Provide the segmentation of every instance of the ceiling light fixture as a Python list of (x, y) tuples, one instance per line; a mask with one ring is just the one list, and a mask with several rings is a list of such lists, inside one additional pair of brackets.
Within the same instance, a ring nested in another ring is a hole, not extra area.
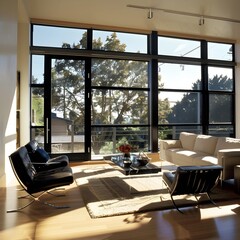
[(204, 25), (205, 21), (203, 16), (201, 16), (199, 20), (199, 26), (200, 26)]
[[(178, 11), (167, 9), (157, 8), (153, 7), (149, 7), (134, 5), (129, 4), (126, 6), (130, 8), (141, 9), (147, 9), (149, 10), (148, 15), (148, 19), (150, 14), (150, 9), (152, 13), (152, 10), (157, 11), (161, 11), (170, 14), (180, 15), (185, 16), (201, 18), (206, 19), (210, 19), (215, 20), (228, 22), (235, 23), (240, 23), (240, 20), (227, 18), (215, 16), (208, 15), (204, 15), (196, 13), (192, 13), (188, 12)], [(204, 23), (204, 19), (203, 22), (201, 20), (202, 26)], [(153, 15), (152, 16), (153, 18)]]
[(148, 12), (147, 18), (150, 19), (154, 18), (153, 17), (153, 13), (151, 7)]

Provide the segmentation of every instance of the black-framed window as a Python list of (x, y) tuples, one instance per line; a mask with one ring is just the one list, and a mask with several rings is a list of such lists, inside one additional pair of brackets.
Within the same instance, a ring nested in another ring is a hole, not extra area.
[(208, 81), (209, 103), (209, 124), (234, 124), (234, 108), (233, 110), (234, 102), (234, 81), (233, 72), (234, 72), (232, 68), (222, 67), (216, 67), (208, 66)]
[[(89, 71), (91, 81), (87, 85), (87, 91), (91, 92), (91, 107), (92, 111), (91, 120), (92, 131), (91, 135), (96, 143), (96, 154), (114, 152), (119, 141), (129, 141), (138, 135), (138, 145), (145, 151), (158, 151), (156, 143), (159, 138), (177, 138), (180, 131), (189, 131), (206, 134), (230, 136), (235, 136), (235, 107), (234, 44), (169, 36), (158, 36), (155, 32), (148, 34), (115, 31), (96, 29), (82, 29), (67, 27), (32, 24), (32, 43), (31, 47), (32, 59), (32, 77), (31, 88), (41, 87), (43, 70), (41, 61), (45, 55), (51, 52), (49, 48), (55, 48), (54, 53), (82, 56), (89, 58), (91, 63)], [(214, 114), (222, 106), (223, 101), (228, 109), (224, 118), (220, 118)], [(46, 41), (41, 39), (45, 28), (50, 33)], [(53, 39), (60, 34), (64, 37), (60, 37), (56, 43), (52, 43)], [(124, 105), (126, 109), (124, 113), (119, 114)], [(153, 133), (158, 127), (158, 135)], [(71, 38), (65, 39), (66, 34)], [(131, 143), (137, 145), (135, 140)], [(31, 129), (37, 127), (32, 125)], [(105, 140), (102, 135), (106, 136)]]
[[(234, 84), (234, 63), (233, 44), (202, 41), (199, 47), (196, 41), (176, 38), (167, 38), (167, 42), (164, 36), (158, 38), (173, 52), (164, 54), (171, 55), (171, 58), (166, 58), (168, 62), (159, 62), (158, 66), (159, 94), (159, 106), (164, 106), (165, 114), (163, 114), (162, 108), (160, 108), (159, 121), (159, 137), (164, 138), (178, 138), (180, 131), (189, 131), (207, 134), (229, 136), (234, 136), (235, 132), (235, 114), (234, 105), (235, 107), (234, 96), (235, 91)], [(197, 52), (201, 54), (201, 59), (191, 59), (186, 61), (185, 57), (197, 58), (198, 54), (189, 56), (182, 51), (192, 54)]]
[(159, 62), (158, 66), (159, 78), (158, 77), (159, 82), (158, 85), (161, 90), (166, 89), (190, 90), (201, 90), (202, 86), (201, 65), (193, 65), (181, 63), (169, 63)]
[[(147, 34), (141, 34), (122, 32), (116, 31), (94, 30), (93, 31), (93, 44), (94, 42), (92, 50), (114, 51), (119, 52), (123, 52), (140, 53), (147, 54), (148, 44), (147, 46), (148, 38)], [(113, 42), (118, 41), (115, 43)]]
[(161, 55), (174, 56), (176, 57), (201, 58), (201, 43), (199, 40), (187, 39), (172, 37), (163, 36), (159, 36), (158, 39), (158, 54)]
[(224, 43), (208, 42), (208, 46), (207, 50), (208, 54), (208, 59), (212, 59), (224, 61), (233, 61), (234, 59), (233, 48), (233, 44)]
[(91, 119), (92, 131), (92, 149), (94, 153), (104, 154), (115, 153), (118, 145), (125, 142), (135, 146), (136, 149), (144, 151), (149, 150), (149, 129), (150, 125), (149, 120), (149, 106), (148, 61), (124, 60), (97, 58), (99, 59), (92, 59), (91, 83), (92, 95)]
[(86, 49), (88, 45), (84, 43), (84, 35), (87, 36), (87, 30), (85, 29), (74, 28), (70, 27), (52, 26), (33, 24), (32, 27), (32, 46), (42, 47), (63, 48), (82, 49)]

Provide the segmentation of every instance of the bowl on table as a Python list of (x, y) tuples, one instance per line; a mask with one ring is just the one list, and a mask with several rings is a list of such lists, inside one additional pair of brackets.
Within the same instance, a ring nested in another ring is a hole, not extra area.
[(138, 161), (139, 166), (143, 166), (147, 165), (150, 161), (151, 159), (145, 154), (141, 153), (137, 158), (137, 163)]

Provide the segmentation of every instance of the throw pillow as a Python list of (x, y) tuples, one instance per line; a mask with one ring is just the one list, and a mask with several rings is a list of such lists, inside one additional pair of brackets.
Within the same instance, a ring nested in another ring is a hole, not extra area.
[(181, 142), (183, 148), (187, 150), (193, 150), (193, 149), (197, 135), (193, 133), (185, 132), (181, 132), (180, 134), (180, 138), (179, 138)]
[(33, 153), (29, 154), (32, 162), (40, 163), (44, 163), (48, 161), (50, 158), (49, 154), (42, 148), (40, 147), (38, 147)]
[(203, 152), (207, 154), (214, 155), (214, 153), (218, 138), (213, 136), (205, 135), (198, 135), (196, 139), (194, 147), (194, 151), (198, 151)]

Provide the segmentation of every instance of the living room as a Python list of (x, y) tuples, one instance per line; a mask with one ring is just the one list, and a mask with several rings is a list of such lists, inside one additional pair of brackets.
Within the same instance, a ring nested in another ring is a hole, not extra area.
[[(0, 43), (1, 45), (1, 64), (0, 68), (1, 88), (1, 129), (0, 133), (1, 145), (1, 166), (0, 170), (1, 182), (4, 181), (5, 175), (9, 169), (8, 157), (16, 148), (17, 143), (22, 146), (30, 140), (30, 130), (29, 123), (31, 122), (29, 114), (30, 104), (30, 91), (29, 87), (30, 75), (30, 49), (29, 51), (31, 31), (30, 33), (30, 23), (41, 24), (67, 25), (89, 29), (94, 27), (98, 29), (111, 30), (141, 33), (146, 33), (157, 32), (162, 35), (182, 38), (195, 39), (232, 44), (235, 46), (235, 53), (234, 84), (235, 88), (234, 97), (234, 114), (232, 123), (234, 131), (233, 137), (240, 138), (239, 111), (240, 94), (239, 91), (240, 74), (239, 67), (239, 44), (240, 34), (238, 26), (238, 11), (239, 3), (235, 1), (228, 2), (224, 1), (211, 1), (211, 3), (204, 1), (198, 1), (193, 3), (190, 1), (173, 1), (175, 2), (163, 1), (159, 2), (155, 1), (107, 1), (71, 1), (71, 5), (68, 1), (6, 1), (2, 0), (1, 15), (3, 25)], [(20, 107), (16, 105), (17, 100), (16, 89), (16, 81), (20, 72), (20, 88), (21, 92), (20, 103)], [(17, 137), (16, 131), (17, 125), (16, 112), (20, 112), (21, 118), (19, 124), (20, 133)], [(158, 146), (156, 140), (152, 147), (156, 153)], [(213, 19), (209, 17), (213, 15)]]

